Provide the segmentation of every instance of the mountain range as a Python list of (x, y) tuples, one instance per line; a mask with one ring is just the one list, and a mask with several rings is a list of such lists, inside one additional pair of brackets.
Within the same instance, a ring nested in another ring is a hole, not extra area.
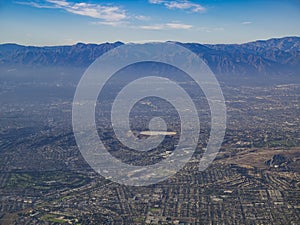
[[(275, 38), (267, 40), (251, 42), (243, 44), (214, 44), (185, 43), (175, 42), (189, 49), (201, 57), (217, 75), (258, 76), (280, 75), (300, 76), (300, 37), (285, 37), (283, 38)], [(37, 47), (31, 46), (25, 46), (14, 44), (0, 44), (0, 68), (10, 68), (22, 66), (31, 67), (78, 67), (85, 68), (89, 66), (93, 61), (104, 53), (116, 47), (125, 44), (121, 42), (114, 43), (92, 44), (77, 43), (76, 45), (66, 46)]]

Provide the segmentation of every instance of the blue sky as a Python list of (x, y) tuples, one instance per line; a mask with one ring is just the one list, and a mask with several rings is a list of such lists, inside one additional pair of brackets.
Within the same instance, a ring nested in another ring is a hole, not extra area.
[(89, 1), (77, 0), (0, 0), (0, 43), (15, 43), (27, 45), (58, 45), (73, 44), (78, 42), (91, 43), (98, 43), (119, 41), (128, 42), (162, 41), (171, 40), (185, 42), (214, 43), (241, 43), (261, 39), (266, 39), (274, 37), (293, 36), (300, 36), (300, 0), (254, 0), (250, 1), (242, 0), (150, 0), (122, 1), (99, 1), (93, 0)]

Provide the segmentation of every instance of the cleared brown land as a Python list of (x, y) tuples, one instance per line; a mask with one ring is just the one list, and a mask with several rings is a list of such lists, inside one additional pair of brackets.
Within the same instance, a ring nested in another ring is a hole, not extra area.
[(242, 167), (254, 167), (262, 169), (267, 169), (268, 167), (265, 162), (271, 159), (273, 155), (279, 154), (284, 156), (290, 159), (294, 162), (298, 162), (299, 165), (300, 163), (300, 147), (294, 147), (296, 148), (286, 149), (267, 149), (265, 148), (261, 149), (257, 149), (243, 150), (235, 155), (224, 159), (220, 160), (222, 163), (231, 164), (236, 164)]

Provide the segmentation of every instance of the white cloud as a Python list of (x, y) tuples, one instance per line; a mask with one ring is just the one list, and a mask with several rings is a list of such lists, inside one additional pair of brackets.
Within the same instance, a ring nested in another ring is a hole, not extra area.
[(100, 21), (96, 22), (92, 22), (91, 24), (98, 25), (103, 25), (117, 27), (124, 27), (128, 26), (128, 22), (124, 21)]
[(155, 25), (148, 25), (140, 26), (139, 28), (146, 30), (162, 30), (166, 27), (163, 26), (165, 25), (159, 24)]
[(205, 11), (205, 8), (202, 6), (198, 4), (187, 2), (170, 2), (165, 4), (168, 8), (172, 9), (176, 8), (174, 9), (181, 9), (190, 10), (194, 12), (201, 12)]
[(210, 27), (203, 26), (199, 27), (196, 27), (195, 29), (200, 32), (210, 33), (214, 32), (215, 33), (219, 33), (224, 31), (226, 30), (222, 27)]
[(53, 5), (54, 6), (44, 4), (44, 5), (37, 2), (22, 2), (16, 1), (18, 2), (14, 2), (21, 5), (27, 5), (37, 8), (59, 8), (57, 7)]
[(177, 23), (168, 23), (165, 25), (169, 28), (174, 29), (189, 29), (193, 27), (192, 25)]
[(120, 21), (126, 19), (127, 17), (125, 10), (124, 10), (117, 6), (111, 6), (96, 4), (80, 2), (79, 3), (66, 1), (67, 0), (46, 0), (43, 4), (40, 2), (16, 2), (20, 4), (30, 5), (34, 7), (41, 8), (59, 8), (71, 13), (79, 15), (86, 16), (98, 19), (101, 19), (105, 21)]
[(193, 27), (192, 25), (177, 23), (165, 23), (167, 24), (163, 24), (149, 25), (139, 26), (140, 29), (149, 30), (159, 30), (176, 29), (189, 29)]
[(244, 25), (249, 25), (253, 23), (250, 21), (245, 21), (241, 23)]
[(164, 0), (150, 0), (148, 1), (152, 4), (160, 4), (164, 2)]
[(63, 0), (46, 0), (47, 2), (52, 3), (56, 5), (60, 6), (64, 7), (63, 6), (67, 7), (69, 4), (69, 3)]
[(133, 17), (136, 19), (142, 21), (149, 21), (150, 19), (150, 17), (149, 16), (137, 15)]
[(194, 12), (205, 12), (206, 10), (206, 8), (199, 4), (190, 2), (191, 1), (185, 0), (178, 0), (174, 1), (162, 0), (149, 0), (149, 3), (154, 4), (162, 4), (166, 7), (170, 9), (179, 9), (186, 10)]

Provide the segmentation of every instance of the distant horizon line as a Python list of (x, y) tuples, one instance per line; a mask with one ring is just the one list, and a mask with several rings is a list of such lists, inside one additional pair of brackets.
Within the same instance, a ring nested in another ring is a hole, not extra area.
[(188, 42), (190, 41), (185, 42), (173, 40), (151, 40), (131, 41), (126, 42), (122, 41), (114, 41), (108, 42), (110, 41), (96, 43), (94, 42), (80, 42), (80, 41), (73, 44), (67, 44), (47, 45), (30, 45), (22, 44), (11, 42), (6, 42), (0, 43), (0, 47), (2, 45), (14, 45), (26, 47), (53, 47), (68, 46), (72, 46), (80, 44), (89, 45), (113, 44), (117, 43), (126, 44), (140, 44), (157, 42), (161, 43), (170, 42), (187, 44), (191, 43), (192, 44), (213, 45), (240, 45), (261, 41), (267, 41), (279, 39), (296, 38), (300, 38), (300, 36), (292, 35), (294, 36), (292, 36), (272, 37), (264, 39), (256, 39), (256, 40), (239, 43), (212, 43), (192, 42)]

